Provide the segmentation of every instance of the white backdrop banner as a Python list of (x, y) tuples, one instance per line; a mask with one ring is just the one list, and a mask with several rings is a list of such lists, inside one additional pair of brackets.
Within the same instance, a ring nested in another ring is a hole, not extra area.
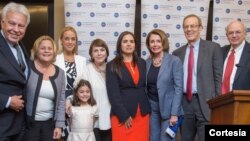
[(103, 39), (109, 47), (110, 54), (109, 59), (110, 61), (114, 57), (116, 48), (116, 43), (117, 39), (121, 32), (125, 31), (129, 31), (134, 32), (135, 8), (135, 0), (100, 0), (96, 1), (90, 0), (64, 0), (65, 14), (65, 25), (73, 26), (76, 30), (78, 34), (78, 38), (79, 40), (78, 44), (79, 48), (79, 54), (89, 58), (88, 52), (90, 44), (94, 39), (99, 38)]
[(141, 55), (143, 58), (147, 58), (149, 54), (145, 43), (147, 34), (152, 30), (155, 28), (157, 28), (161, 29), (165, 31), (169, 38), (170, 46), (170, 53), (177, 48), (187, 43), (186, 39), (185, 38), (182, 26), (183, 20), (183, 18), (189, 14), (195, 14), (199, 16), (201, 18), (203, 26), (202, 38), (205, 39), (206, 35), (207, 24), (208, 18), (209, 6), (210, 0), (156, 0), (152, 1), (146, 0), (142, 0), (141, 3), (141, 16), (142, 18), (141, 23), (142, 21), (141, 30), (142, 33), (141, 38)]
[[(250, 0), (216, 0), (214, 1), (213, 20), (213, 41), (217, 42), (218, 43), (222, 46), (229, 44), (228, 40), (227, 40), (225, 28), (229, 23), (231, 21), (234, 19), (238, 19), (245, 23), (245, 25), (247, 28), (247, 32), (250, 32)], [(247, 40), (250, 41), (250, 37), (248, 33)]]

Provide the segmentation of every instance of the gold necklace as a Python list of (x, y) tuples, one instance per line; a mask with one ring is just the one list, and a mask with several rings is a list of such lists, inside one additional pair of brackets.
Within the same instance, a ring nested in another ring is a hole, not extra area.
[(104, 73), (105, 75), (106, 70), (104, 66), (102, 70), (100, 66), (99, 68), (93, 61), (94, 68), (95, 68), (97, 72), (102, 73)]
[(46, 71), (50, 69), (51, 65), (52, 64), (45, 64), (43, 65), (38, 62), (39, 61), (34, 61), (35, 65), (37, 65), (40, 70), (45, 70)]
[(129, 62), (130, 68), (132, 72), (132, 74), (135, 74), (135, 72), (134, 68), (131, 64), (131, 62)]
[(164, 57), (157, 57), (159, 58), (155, 58), (151, 59), (153, 60), (153, 65), (157, 67), (159, 67), (161, 65), (163, 58)]
[(64, 54), (64, 60), (68, 62), (74, 62), (74, 54), (72, 55), (68, 55)]
[(65, 58), (65, 61), (70, 62), (74, 62), (74, 58)]
[(53, 65), (52, 64), (44, 65), (44, 66), (39, 63), (40, 62), (34, 61), (36, 68), (39, 72), (43, 74), (43, 79), (48, 80), (49, 80), (49, 77), (53, 75), (54, 75), (55, 72), (53, 71), (52, 70)]

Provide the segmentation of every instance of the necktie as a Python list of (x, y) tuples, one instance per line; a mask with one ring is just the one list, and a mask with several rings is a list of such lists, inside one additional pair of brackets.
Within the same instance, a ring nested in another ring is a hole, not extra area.
[(19, 64), (20, 67), (23, 72), (24, 72), (26, 67), (21, 53), (20, 47), (18, 45), (14, 45), (15, 48), (17, 52), (17, 56)]
[(192, 76), (193, 72), (194, 60), (194, 55), (193, 48), (195, 47), (191, 46), (190, 47), (190, 51), (188, 59), (188, 69), (187, 84), (187, 88), (186, 86), (187, 90), (186, 97), (189, 101), (192, 99)]
[(235, 59), (234, 55), (235, 51), (234, 48), (231, 52), (231, 53), (228, 58), (224, 74), (224, 76), (222, 84), (222, 94), (225, 94), (230, 91), (230, 79), (231, 75), (234, 65), (234, 57)]

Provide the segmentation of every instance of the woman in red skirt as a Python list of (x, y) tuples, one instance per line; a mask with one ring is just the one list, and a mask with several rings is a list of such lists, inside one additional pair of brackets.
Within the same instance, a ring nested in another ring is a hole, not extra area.
[(148, 99), (146, 95), (145, 89), (146, 83), (146, 65), (145, 61), (137, 56), (135, 38), (133, 33), (126, 31), (121, 33), (118, 39), (116, 48), (117, 54), (115, 58), (107, 64), (106, 81), (107, 89), (109, 98), (111, 105), (111, 117), (112, 133), (112, 137), (113, 141), (149, 141), (149, 117), (150, 107)]

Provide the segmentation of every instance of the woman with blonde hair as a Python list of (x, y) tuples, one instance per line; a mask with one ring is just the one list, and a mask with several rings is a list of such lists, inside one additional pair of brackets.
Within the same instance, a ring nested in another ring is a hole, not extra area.
[(72, 27), (71, 26), (67, 26), (62, 29), (61, 34), (60, 34), (58, 55), (56, 57), (55, 65), (56, 65), (65, 71), (66, 85), (66, 97), (69, 97), (67, 96), (72, 95), (73, 85), (75, 79), (82, 76), (85, 77), (82, 79), (86, 79), (87, 75), (86, 74), (86, 62), (87, 62), (85, 57), (78, 55), (78, 38), (76, 30)]
[(30, 64), (31, 70), (30, 75), (28, 79), (27, 88), (26, 94), (27, 94), (26, 100), (27, 128), (25, 139), (27, 141), (52, 141), (55, 139), (61, 139), (61, 129), (64, 125), (65, 119), (65, 79), (63, 70), (53, 64), (56, 56), (57, 48), (52, 38), (48, 36), (40, 36), (35, 42), (33, 47), (31, 51), (31, 60), (34, 61)]
[[(65, 74), (65, 81), (66, 79), (65, 87), (66, 91), (65, 94), (66, 98), (71, 95), (73, 94), (73, 84), (76, 78), (80, 78), (87, 79), (86, 60), (86, 58), (79, 55), (78, 54), (78, 38), (76, 30), (72, 27), (71, 26), (67, 26), (62, 29), (62, 30), (60, 35), (58, 55), (57, 55), (55, 64), (59, 67), (64, 70)], [(67, 125), (63, 128), (63, 132), (62, 136), (65, 140), (67, 138), (69, 130), (68, 129), (68, 123), (66, 120), (65, 124)], [(69, 106), (69, 104), (68, 106), (66, 102), (66, 112)]]

